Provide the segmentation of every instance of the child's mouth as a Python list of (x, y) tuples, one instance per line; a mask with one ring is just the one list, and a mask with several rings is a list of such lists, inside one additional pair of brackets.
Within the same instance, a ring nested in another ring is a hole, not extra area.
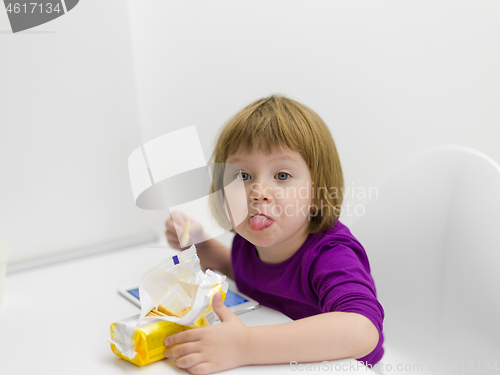
[(266, 216), (258, 214), (251, 217), (249, 220), (250, 225), (252, 229), (253, 230), (257, 231), (265, 229), (272, 225), (274, 221)]

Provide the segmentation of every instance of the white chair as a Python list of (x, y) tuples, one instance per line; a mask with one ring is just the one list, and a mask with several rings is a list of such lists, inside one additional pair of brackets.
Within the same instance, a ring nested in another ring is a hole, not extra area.
[[(439, 360), (443, 361), (439, 369), (431, 368), (431, 373), (482, 373), (487, 366), (500, 366), (500, 167), (493, 159), (478, 151), (460, 146), (440, 146), (419, 153), (401, 164), (380, 186), (378, 197), (370, 199), (365, 205), (366, 213), (351, 224), (350, 229), (367, 251), (379, 298), (386, 312), (384, 328), (386, 354), (382, 360), (384, 364), (422, 364), (424, 372)], [(408, 365), (405, 373), (412, 373)], [(423, 372), (414, 368), (415, 374)]]

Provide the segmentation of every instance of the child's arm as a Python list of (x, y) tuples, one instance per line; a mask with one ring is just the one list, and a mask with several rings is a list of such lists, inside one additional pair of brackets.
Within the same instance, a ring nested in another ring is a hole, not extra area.
[(166, 346), (177, 345), (166, 350), (165, 355), (169, 358), (175, 358), (175, 363), (178, 367), (188, 369), (191, 373), (205, 374), (251, 364), (264, 364), (323, 361), (344, 358), (361, 358), (368, 354), (376, 347), (379, 337), (377, 329), (369, 319), (359, 314), (338, 312), (325, 313), (283, 324), (267, 326), (247, 327), (223, 304), (219, 293), (214, 298), (214, 309), (221, 320), (220, 324), (209, 327), (185, 331), (166, 338), (165, 342)]
[(344, 358), (361, 358), (369, 354), (377, 345), (379, 338), (378, 330), (370, 320), (361, 314), (341, 312), (329, 312), (278, 325), (250, 327), (249, 346), (251, 364), (290, 363), (290, 361), (303, 362), (323, 361)]
[[(197, 252), (202, 268), (207, 269), (217, 270), (234, 280), (230, 256), (231, 254), (231, 250), (214, 239), (210, 239), (196, 244)], [(183, 249), (179, 242), (173, 219), (169, 218), (166, 222), (166, 234), (168, 242), (174, 248), (181, 250)], [(192, 238), (197, 240), (196, 242), (203, 240), (203, 228), (197, 223), (193, 221), (190, 234)], [(186, 219), (185, 217), (177, 212), (174, 212), (177, 216), (178, 223), (183, 223)]]

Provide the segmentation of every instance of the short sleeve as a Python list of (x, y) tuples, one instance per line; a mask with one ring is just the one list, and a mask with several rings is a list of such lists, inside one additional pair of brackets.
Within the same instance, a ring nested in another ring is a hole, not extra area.
[(356, 250), (344, 245), (337, 244), (333, 246), (324, 243), (323, 248), (314, 261), (311, 268), (310, 279), (311, 285), (318, 298), (320, 310), (325, 313), (334, 311), (358, 313), (369, 318), (381, 334), (384, 316), (384, 311), (377, 299), (375, 286), (369, 270), (368, 260), (364, 251)]

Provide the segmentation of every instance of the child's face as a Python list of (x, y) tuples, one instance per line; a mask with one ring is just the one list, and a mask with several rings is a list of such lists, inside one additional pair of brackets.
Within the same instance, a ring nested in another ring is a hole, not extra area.
[(283, 152), (275, 152), (268, 156), (261, 152), (243, 153), (239, 152), (229, 156), (226, 161), (239, 167), (241, 171), (236, 177), (244, 181), (247, 199), (248, 213), (246, 220), (235, 227), (236, 232), (255, 245), (261, 256), (261, 251), (288, 252), (290, 256), (302, 245), (308, 234), (309, 216), (311, 202), (312, 180), (310, 171), (305, 161), (298, 152), (289, 151)]

